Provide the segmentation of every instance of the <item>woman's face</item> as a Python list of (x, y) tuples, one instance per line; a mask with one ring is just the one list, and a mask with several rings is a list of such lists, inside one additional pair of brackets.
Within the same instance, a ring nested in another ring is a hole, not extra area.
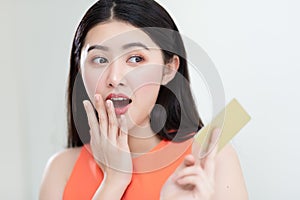
[(149, 116), (152, 109), (155, 104), (160, 86), (163, 78), (164, 64), (162, 52), (159, 48), (151, 39), (148, 35), (141, 30), (127, 23), (115, 21), (110, 22), (99, 24), (90, 30), (86, 36), (84, 45), (81, 54), (81, 63), (80, 68), (86, 90), (93, 104), (94, 104), (94, 94), (100, 94), (104, 100), (112, 100), (114, 104), (117, 117), (124, 114), (127, 119), (128, 129), (138, 126), (143, 127), (149, 124)]

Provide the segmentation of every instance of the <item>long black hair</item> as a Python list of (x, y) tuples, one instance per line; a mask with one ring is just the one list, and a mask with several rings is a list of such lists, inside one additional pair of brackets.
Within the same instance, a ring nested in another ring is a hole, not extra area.
[[(180, 64), (177, 75), (166, 85), (161, 85), (156, 103), (162, 106), (155, 106), (152, 111), (150, 120), (152, 129), (161, 139), (172, 140), (176, 142), (184, 141), (192, 137), (193, 133), (204, 127), (196, 108), (194, 100), (191, 93), (189, 76), (184, 45), (175, 23), (166, 10), (156, 2), (152, 0), (99, 0), (87, 11), (80, 23), (76, 31), (71, 50), (70, 65), (70, 69), (68, 78), (67, 99), (68, 141), (67, 147), (74, 147), (81, 146), (89, 141), (89, 129), (87, 121), (82, 103), (83, 100), (88, 98), (82, 79), (81, 75), (78, 75), (80, 67), (80, 54), (85, 41), (85, 38), (89, 30), (100, 23), (107, 22), (111, 20), (115, 20), (125, 22), (143, 30), (162, 50), (164, 62), (168, 63), (176, 54), (179, 58)], [(76, 126), (76, 122), (80, 122), (81, 126)]]

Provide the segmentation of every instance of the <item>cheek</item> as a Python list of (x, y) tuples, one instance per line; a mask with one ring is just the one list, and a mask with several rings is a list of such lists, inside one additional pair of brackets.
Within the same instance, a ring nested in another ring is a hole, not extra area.
[(100, 71), (84, 70), (82, 73), (83, 82), (88, 95), (90, 99), (91, 100), (93, 101), (95, 93), (97, 89), (98, 85), (101, 85), (100, 81), (101, 81), (100, 77), (101, 79), (102, 72)]
[(133, 106), (129, 110), (130, 120), (133, 124), (137, 125), (141, 125), (141, 124), (149, 115), (156, 101), (160, 87), (162, 78), (162, 66), (154, 65), (146, 65), (148, 66), (143, 66), (135, 69), (126, 74), (126, 78), (128, 85), (131, 89), (133, 93)]
[(162, 66), (154, 65), (146, 65), (148, 66), (143, 66), (135, 69), (126, 74), (126, 78), (129, 86), (134, 93), (136, 91), (143, 87), (143, 90), (149, 90), (149, 91), (153, 90), (152, 88), (160, 85), (162, 80), (162, 71), (163, 67)]
[(160, 87), (160, 85), (156, 84), (149, 84), (141, 87), (134, 92), (134, 97), (133, 101), (134, 101), (132, 106), (129, 110), (128, 115), (129, 113), (130, 124), (138, 125), (139, 126), (143, 126), (149, 122), (149, 117), (157, 99), (158, 94)]
[(160, 84), (156, 83), (152, 83), (150, 84), (146, 84), (138, 89), (136, 92), (136, 96), (140, 96), (138, 97), (144, 99), (147, 101), (152, 102), (156, 103), (155, 102), (157, 98), (160, 87)]

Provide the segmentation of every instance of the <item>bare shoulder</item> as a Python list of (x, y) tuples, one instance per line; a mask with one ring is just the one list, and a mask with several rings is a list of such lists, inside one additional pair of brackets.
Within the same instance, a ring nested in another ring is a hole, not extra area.
[(47, 167), (58, 167), (61, 169), (68, 169), (73, 168), (74, 165), (79, 156), (82, 147), (77, 147), (75, 148), (68, 148), (61, 151), (55, 154), (48, 160)]
[(62, 199), (64, 188), (70, 176), (74, 166), (79, 156), (82, 147), (79, 147), (75, 148), (69, 148), (61, 151), (52, 156), (48, 161), (47, 165), (46, 166), (41, 185), (39, 199), (44, 199), (42, 200), (51, 199)]
[(216, 155), (216, 172), (215, 176), (216, 180), (216, 191), (215, 195), (213, 199), (221, 199), (242, 200), (248, 200), (248, 195), (245, 182), (242, 171), (238, 155), (232, 144), (228, 144)]
[(236, 151), (232, 145), (233, 144), (229, 143), (228, 144), (224, 146), (222, 150), (217, 154), (216, 158), (217, 164), (219, 163), (228, 162), (229, 160), (233, 160), (238, 161), (238, 156)]

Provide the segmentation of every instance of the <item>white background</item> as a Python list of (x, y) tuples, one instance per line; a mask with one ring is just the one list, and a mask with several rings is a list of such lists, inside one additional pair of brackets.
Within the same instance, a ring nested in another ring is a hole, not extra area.
[[(295, 0), (226, 0), (190, 0), (186, 1), (176, 0), (159, 0), (174, 18), (182, 33), (195, 41), (206, 51), (217, 67), (225, 87), (226, 103), (236, 96), (252, 117), (251, 121), (237, 136), (233, 142), (238, 152), (248, 188), (250, 199), (263, 200), (300, 199), (299, 184), (300, 155), (300, 130), (299, 126), (300, 106), (299, 80), (300, 72), (299, 52), (300, 42), (299, 14), (300, 2)], [(85, 11), (95, 1), (87, 0), (63, 0), (42, 1), (34, 0), (0, 0), (0, 31), (1, 101), (0, 107), (1, 139), (0, 199), (37, 199), (39, 186), (44, 168), (49, 157), (66, 146), (66, 123), (65, 94), (69, 55), (72, 39), (76, 28)], [(207, 122), (209, 114), (195, 91), (203, 118)], [(197, 80), (193, 78), (193, 87), (197, 89)]]

